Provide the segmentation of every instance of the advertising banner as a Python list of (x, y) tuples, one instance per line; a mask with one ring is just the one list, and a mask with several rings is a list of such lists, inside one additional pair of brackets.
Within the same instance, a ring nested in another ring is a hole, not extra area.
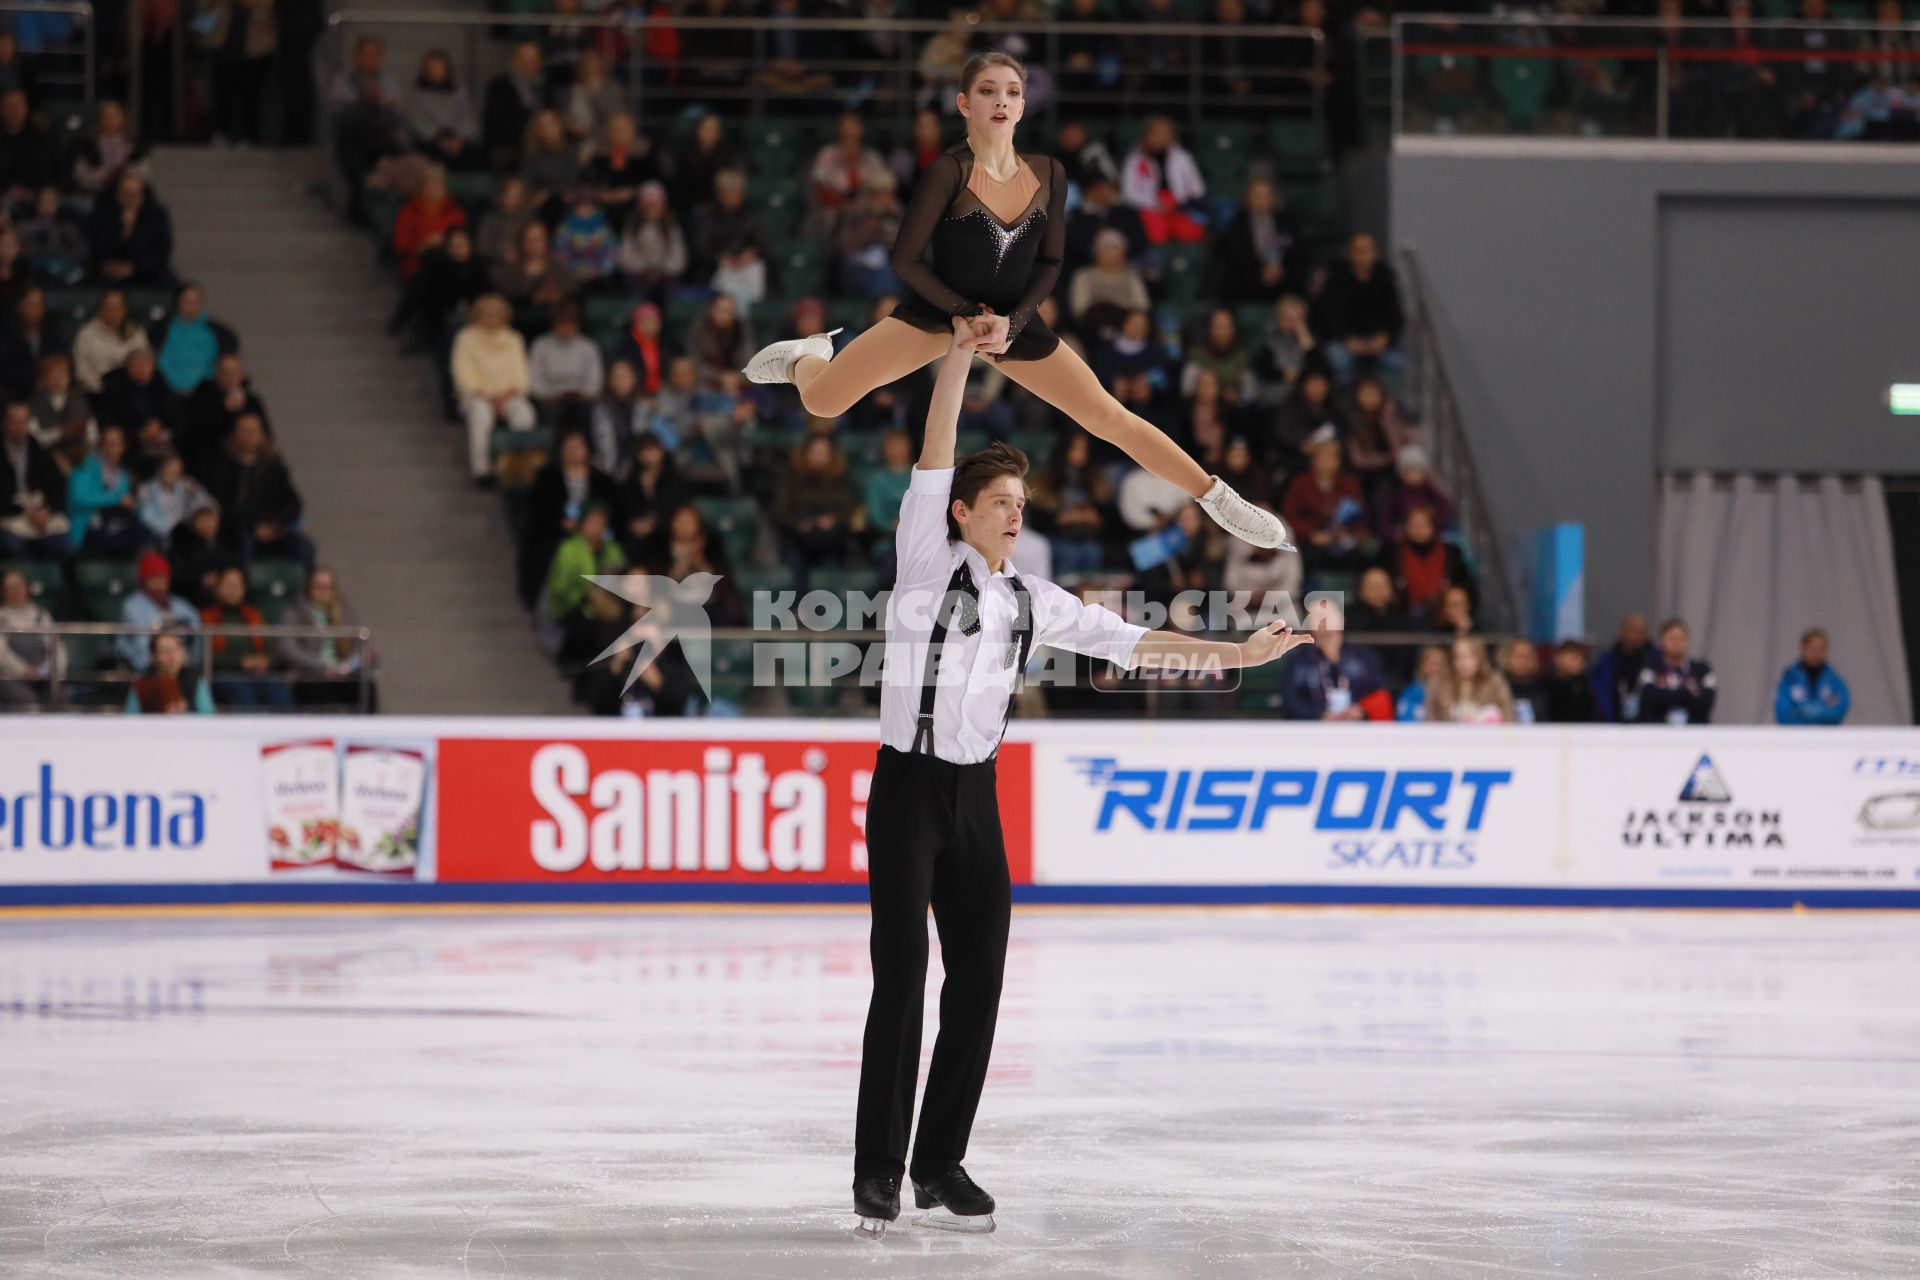
[[(867, 867), (863, 828), (877, 743), (870, 741), (711, 739), (446, 739), (440, 743), (440, 881), (863, 884)], [(996, 770), (1012, 883), (1029, 883), (1031, 876), (1030, 747), (1010, 742), (1002, 747)]]

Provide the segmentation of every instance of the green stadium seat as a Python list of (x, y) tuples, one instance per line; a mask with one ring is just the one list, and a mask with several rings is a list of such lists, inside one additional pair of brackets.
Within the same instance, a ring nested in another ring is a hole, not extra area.
[(850, 462), (861, 465), (877, 464), (881, 459), (882, 440), (884, 433), (880, 431), (865, 431), (843, 430), (837, 433), (837, 439)]
[(89, 123), (87, 105), (83, 100), (71, 99), (48, 99), (42, 105), (40, 110), (55, 138), (65, 143), (85, 131)]
[(1194, 244), (1168, 243), (1161, 250), (1164, 267), (1161, 283), (1165, 296), (1170, 300), (1186, 300), (1196, 298), (1204, 292), (1208, 280), (1209, 256), (1207, 245), (1203, 242)]
[(737, 565), (744, 564), (759, 536), (761, 518), (759, 506), (754, 498), (743, 497), (703, 497), (693, 499), (693, 503), (700, 512), (706, 525), (720, 536), (730, 559)]
[(1324, 172), (1327, 167), (1327, 136), (1324, 124), (1313, 120), (1277, 119), (1268, 125), (1268, 141), (1276, 169), (1283, 175), (1312, 176)]
[(66, 580), (61, 564), (52, 561), (29, 560), (0, 563), (0, 573), (10, 570), (18, 571), (26, 577), (31, 599), (57, 620), (67, 620), (69, 604)]
[(709, 304), (709, 299), (694, 297), (670, 297), (663, 318), (666, 334), (678, 345), (684, 344), (686, 338)]
[(795, 586), (792, 572), (784, 567), (774, 568), (737, 568), (733, 576), (734, 582), (748, 611), (749, 626), (753, 615), (753, 600), (757, 594), (765, 594), (770, 601), (780, 592), (794, 590)]
[(783, 296), (770, 296), (754, 304), (749, 311), (750, 321), (756, 335), (763, 340), (769, 340), (784, 331), (793, 300)]
[(1241, 337), (1247, 345), (1257, 345), (1273, 328), (1274, 306), (1264, 303), (1241, 303), (1234, 308), (1236, 323)]
[(477, 215), (487, 209), (493, 200), (497, 180), (489, 172), (449, 172), (447, 176), (447, 187), (450, 195), (468, 214), (470, 221), (477, 221)]
[(606, 333), (623, 334), (628, 331), (637, 300), (622, 295), (588, 294), (582, 301), (582, 328), (591, 333)]
[(1533, 58), (1502, 57), (1491, 61), (1491, 76), (1495, 92), (1505, 108), (1512, 126), (1517, 131), (1531, 131), (1554, 84), (1556, 64), (1549, 59)]
[(769, 175), (756, 175), (749, 189), (749, 203), (763, 224), (763, 230), (771, 236), (782, 237), (789, 235), (798, 228), (807, 211), (806, 195), (803, 183)]
[(827, 302), (825, 308), (828, 329), (841, 328), (847, 330), (838, 341), (844, 343), (867, 327), (872, 308), (872, 301), (860, 298), (836, 298)]
[(962, 429), (956, 433), (956, 455), (963, 456), (985, 449), (990, 442), (990, 435), (983, 429)]
[(1298, 228), (1308, 236), (1337, 235), (1344, 227), (1343, 205), (1337, 184), (1330, 181), (1317, 181), (1303, 184), (1288, 184), (1285, 189), (1285, 203)]
[(1482, 104), (1483, 100), (1479, 85), (1481, 60), (1477, 57), (1448, 54), (1415, 56), (1412, 69), (1413, 86), (1410, 93), (1409, 105), (1418, 105), (1432, 111), (1447, 114), (1469, 110)]
[(825, 292), (828, 250), (820, 240), (803, 237), (793, 237), (782, 241), (775, 249), (772, 264), (774, 278), (782, 292), (791, 296)]
[(1038, 470), (1048, 466), (1059, 441), (1064, 437), (1062, 432), (1050, 429), (1024, 429), (1011, 432), (1009, 442), (1027, 456), (1032, 469)]
[(281, 560), (256, 560), (247, 570), (249, 593), (252, 601), (268, 624), (278, 624), (292, 604), (298, 600), (305, 584), (305, 570), (298, 562)]
[(871, 595), (879, 589), (878, 573), (869, 566), (851, 566), (842, 568), (819, 566), (810, 569), (807, 580), (808, 591), (826, 591), (844, 596), (847, 592), (856, 591)]
[(98, 306), (101, 290), (90, 287), (78, 288), (51, 288), (45, 291), (49, 321), (58, 322), (69, 336), (89, 320)]
[(98, 622), (120, 622), (126, 598), (138, 589), (136, 562), (132, 560), (81, 560), (74, 563), (74, 574), (77, 589), (86, 617)]

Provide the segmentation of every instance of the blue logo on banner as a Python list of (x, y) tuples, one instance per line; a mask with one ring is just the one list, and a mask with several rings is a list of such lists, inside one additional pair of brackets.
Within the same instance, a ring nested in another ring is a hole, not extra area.
[(11, 795), (0, 794), (0, 850), (20, 851), (31, 846), (44, 850), (60, 851), (76, 847), (98, 852), (144, 849), (190, 849), (200, 847), (206, 836), (207, 796), (197, 792), (174, 791), (168, 794), (89, 792), (80, 795), (62, 791), (55, 785), (52, 763), (39, 764), (37, 789)]

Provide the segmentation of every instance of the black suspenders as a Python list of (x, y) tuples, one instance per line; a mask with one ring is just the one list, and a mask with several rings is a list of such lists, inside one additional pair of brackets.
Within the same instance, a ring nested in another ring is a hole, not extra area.
[[(937, 690), (936, 673), (949, 628), (949, 615), (964, 636), (978, 634), (980, 628), (978, 588), (964, 559), (957, 565), (938, 607), (929, 639), (912, 753), (933, 753), (934, 713)], [(1003, 737), (1022, 683), (1032, 640), (1031, 598), (1018, 575), (1008, 575), (1016, 606), (1013, 631), (1016, 650), (1014, 687), (1009, 697), (1002, 729)]]

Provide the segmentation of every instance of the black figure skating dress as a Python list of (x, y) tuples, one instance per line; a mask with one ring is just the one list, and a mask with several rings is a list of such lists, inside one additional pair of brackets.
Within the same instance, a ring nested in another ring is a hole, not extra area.
[(964, 140), (947, 151), (923, 173), (896, 240), (891, 266), (909, 290), (892, 312), (893, 317), (924, 331), (951, 335), (951, 317), (979, 314), (983, 305), (1009, 317), (1009, 347), (1000, 360), (1039, 360), (1053, 353), (1060, 340), (1036, 314), (1058, 281), (1064, 259), (1067, 181), (1063, 167), (1055, 158), (1016, 153), (1038, 184), (1024, 211), (1010, 223), (998, 218), (970, 188), (975, 157)]

